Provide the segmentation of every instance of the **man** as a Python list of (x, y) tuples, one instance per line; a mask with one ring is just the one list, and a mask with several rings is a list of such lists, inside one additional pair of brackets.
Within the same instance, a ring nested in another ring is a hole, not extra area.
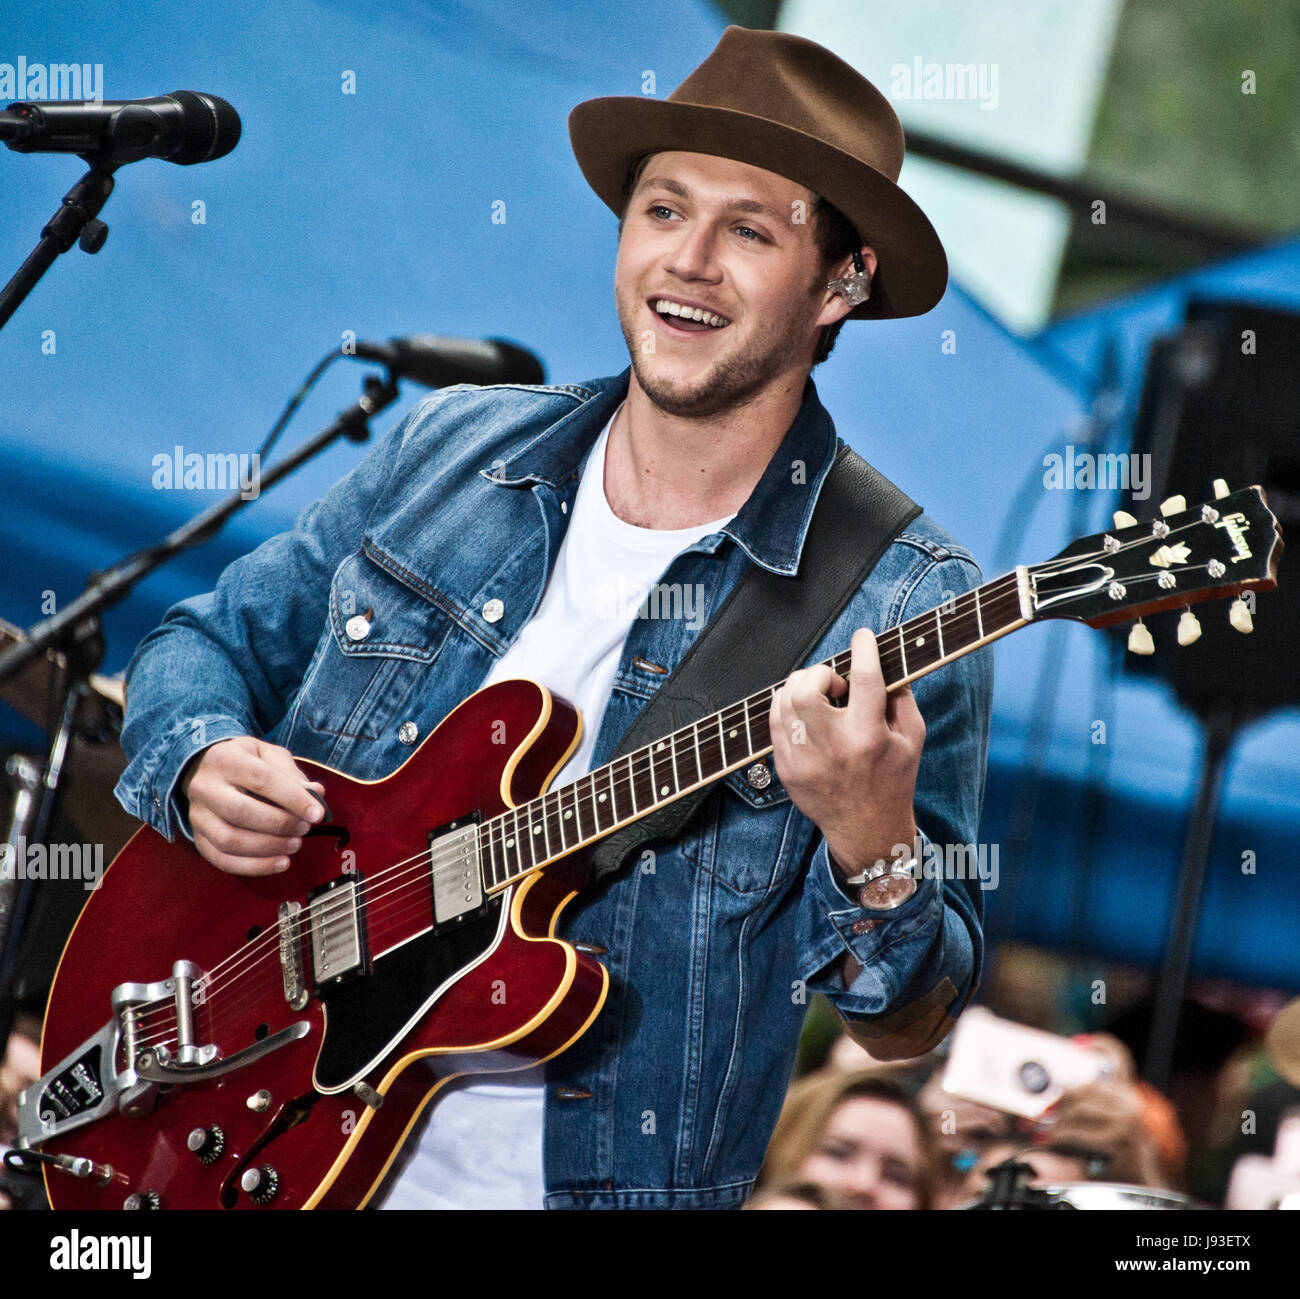
[[(632, 372), (582, 385), (449, 389), (428, 398), (293, 528), (229, 567), (213, 594), (181, 603), (140, 646), (130, 666), (122, 802), (165, 834), (185, 833), (217, 868), (253, 876), (284, 869), (320, 810), (291, 753), (373, 780), (388, 775), (463, 697), (502, 677), (532, 676), (583, 711), (584, 736), (556, 785), (601, 764), (750, 563), (794, 576), (810, 519), (839, 443), (808, 376), (843, 320), (919, 314), (934, 305), (946, 284), (946, 260), (929, 222), (894, 183), (902, 160), (902, 130), (883, 96), (842, 61), (801, 38), (729, 28), (710, 58), (666, 101), (594, 100), (574, 110), (570, 131), (583, 173), (622, 220), (614, 291)], [(992, 669), (984, 650), (887, 697), (871, 633), (967, 591), (979, 578), (971, 556), (922, 515), (894, 541), (808, 662), (851, 648), (853, 689), (823, 665), (794, 673), (771, 704), (774, 759), (724, 779), (679, 836), (584, 895), (564, 913), (563, 937), (601, 955), (612, 989), (592, 1028), (568, 1051), (523, 1075), (455, 1085), (441, 1096), (378, 1197), (391, 1206), (732, 1208), (745, 1201), (782, 1102), (808, 994), (824, 991), (878, 1057), (921, 1053), (939, 1041), (973, 991), (980, 963), (980, 898), (974, 883), (926, 878), (906, 861), (912, 846), (973, 841), (982, 795)], [(884, 870), (897, 907), (871, 910), (857, 887), (867, 871)], [(635, 617), (646, 591), (675, 592), (677, 617)]]

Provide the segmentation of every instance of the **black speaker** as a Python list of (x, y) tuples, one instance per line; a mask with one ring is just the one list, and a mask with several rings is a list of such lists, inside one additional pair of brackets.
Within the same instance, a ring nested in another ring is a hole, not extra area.
[[(1213, 496), (1212, 481), (1222, 477), (1232, 490), (1253, 484), (1261, 486), (1283, 532), (1284, 543), (1300, 544), (1300, 315), (1264, 309), (1250, 302), (1190, 300), (1183, 329), (1154, 343), (1134, 430), (1133, 451), (1149, 457), (1151, 499), (1126, 507), (1143, 520), (1169, 495), (1182, 494), (1190, 507)], [(1215, 705), (1227, 705), (1243, 720), (1281, 706), (1299, 703), (1300, 581), (1291, 580), (1284, 555), (1276, 591), (1254, 592), (1254, 632), (1246, 636), (1229, 627), (1227, 602), (1198, 604), (1194, 610), (1203, 628), (1200, 639), (1186, 648), (1177, 644), (1178, 611), (1163, 612), (1146, 620), (1157, 648), (1152, 656), (1126, 655), (1128, 669), (1168, 679), (1182, 702), (1204, 717)]]

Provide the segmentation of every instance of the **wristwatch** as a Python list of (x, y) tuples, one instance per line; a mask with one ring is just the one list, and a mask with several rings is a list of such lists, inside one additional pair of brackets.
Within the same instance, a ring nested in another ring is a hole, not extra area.
[(916, 875), (917, 859), (913, 857), (907, 861), (879, 860), (857, 875), (846, 879), (846, 884), (859, 890), (859, 901), (864, 908), (880, 911), (896, 909), (913, 896), (918, 888)]

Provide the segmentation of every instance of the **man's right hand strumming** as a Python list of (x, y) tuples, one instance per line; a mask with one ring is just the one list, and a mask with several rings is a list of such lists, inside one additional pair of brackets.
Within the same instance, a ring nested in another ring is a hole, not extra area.
[(323, 784), (307, 781), (287, 749), (246, 735), (218, 742), (193, 759), (183, 774), (179, 787), (188, 800), (190, 824), (196, 848), (205, 859), (225, 872), (243, 875), (265, 875), (288, 870), (290, 855), (301, 846), (302, 837), (325, 816), (322, 804), (310, 790), (324, 791)]

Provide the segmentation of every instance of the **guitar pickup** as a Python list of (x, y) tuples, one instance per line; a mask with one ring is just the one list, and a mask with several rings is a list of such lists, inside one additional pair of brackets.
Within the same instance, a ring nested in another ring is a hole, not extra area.
[(435, 933), (462, 924), (487, 910), (484, 894), (478, 833), (479, 815), (476, 811), (471, 816), (453, 821), (430, 832), (428, 838)]
[(369, 972), (369, 956), (366, 932), (363, 880), (358, 873), (349, 873), (335, 878), (309, 894), (306, 910), (315, 985), (318, 990), (332, 988)]

